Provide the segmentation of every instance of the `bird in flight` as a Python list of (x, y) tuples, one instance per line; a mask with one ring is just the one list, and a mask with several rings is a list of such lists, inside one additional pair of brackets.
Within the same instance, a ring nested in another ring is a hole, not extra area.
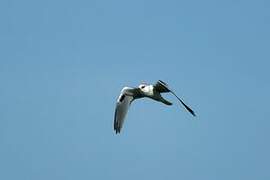
[(181, 103), (186, 109), (188, 111), (194, 116), (196, 116), (193, 110), (189, 107), (171, 90), (166, 83), (160, 80), (159, 81), (154, 84), (155, 85), (142, 84), (137, 87), (138, 88), (124, 87), (121, 91), (121, 93), (117, 100), (114, 119), (114, 129), (116, 133), (120, 133), (121, 130), (129, 107), (132, 102), (136, 99), (147, 97), (160, 102), (164, 103), (166, 105), (172, 105), (172, 103), (168, 101), (161, 96), (161, 93), (172, 93)]

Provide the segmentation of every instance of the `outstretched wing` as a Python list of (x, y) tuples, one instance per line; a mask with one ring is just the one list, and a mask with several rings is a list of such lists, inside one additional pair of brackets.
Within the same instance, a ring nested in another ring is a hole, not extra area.
[(171, 92), (181, 103), (193, 116), (196, 116), (193, 110), (184, 103), (174, 92), (170, 89), (166, 83), (160, 80), (154, 85), (154, 89), (159, 92), (162, 93)]
[(116, 133), (116, 134), (121, 132), (120, 131), (123, 125), (125, 117), (128, 111), (129, 107), (131, 103), (134, 98), (133, 97), (126, 94), (124, 93), (126, 92), (122, 91), (117, 101), (115, 112), (114, 123), (114, 129)]

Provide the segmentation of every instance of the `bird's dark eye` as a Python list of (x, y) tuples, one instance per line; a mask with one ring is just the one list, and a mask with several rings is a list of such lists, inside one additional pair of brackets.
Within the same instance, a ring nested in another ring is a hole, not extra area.
[(144, 85), (140, 87), (142, 88), (142, 89), (146, 87)]

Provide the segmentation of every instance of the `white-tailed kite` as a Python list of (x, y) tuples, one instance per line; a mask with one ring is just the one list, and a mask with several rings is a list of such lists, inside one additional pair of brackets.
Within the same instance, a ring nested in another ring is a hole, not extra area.
[(166, 100), (162, 97), (160, 93), (166, 93), (171, 92), (181, 103), (193, 116), (196, 116), (193, 110), (186, 105), (168, 86), (165, 82), (159, 80), (156, 84), (152, 85), (142, 84), (137, 88), (125, 87), (123, 88), (119, 97), (117, 101), (115, 112), (114, 123), (114, 129), (116, 133), (116, 134), (121, 132), (120, 131), (123, 125), (126, 114), (130, 105), (133, 100), (145, 97), (147, 97), (152, 99), (163, 103), (167, 105), (172, 105), (172, 103)]

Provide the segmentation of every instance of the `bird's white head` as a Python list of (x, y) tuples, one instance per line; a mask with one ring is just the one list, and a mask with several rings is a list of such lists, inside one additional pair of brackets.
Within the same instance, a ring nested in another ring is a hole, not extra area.
[(152, 95), (153, 93), (153, 89), (152, 85), (149, 85), (145, 83), (143, 83), (139, 85), (139, 88), (144, 94), (148, 95)]

